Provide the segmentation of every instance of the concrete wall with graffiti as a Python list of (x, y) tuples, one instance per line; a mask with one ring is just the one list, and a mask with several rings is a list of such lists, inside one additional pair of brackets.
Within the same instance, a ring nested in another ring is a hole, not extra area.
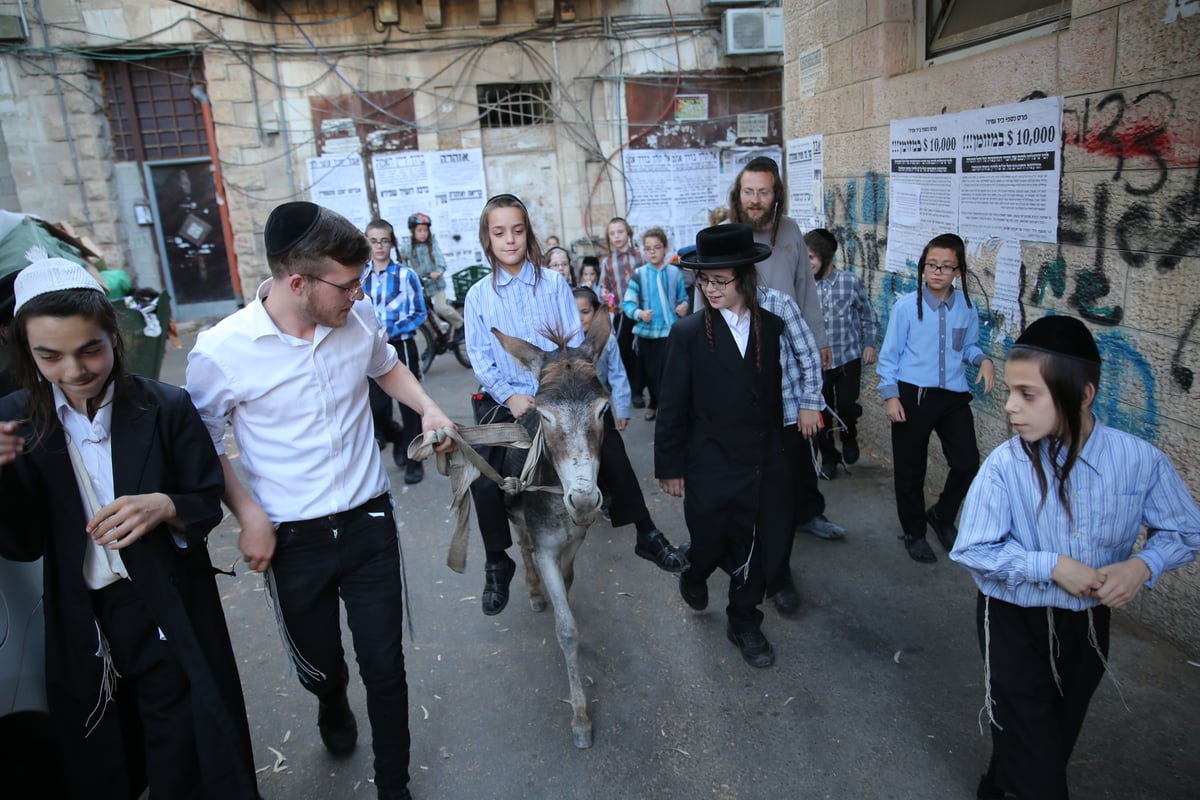
[[(924, 58), (924, 28), (911, 3), (894, 0), (809, 0), (785, 4), (785, 112), (787, 137), (824, 135), (826, 225), (838, 238), (840, 265), (861, 276), (884, 323), (895, 298), (916, 288), (916, 275), (884, 272), (888, 224), (888, 125), (894, 119), (942, 114), (1045, 96), (1064, 96), (1062, 178), (1057, 242), (1022, 244), (1021, 325), (1050, 313), (1078, 315), (1094, 331), (1105, 362), (1096, 411), (1101, 420), (1149, 439), (1170, 456), (1195, 496), (1200, 494), (1200, 142), (1200, 3), (1168, 0), (1073, 0), (1069, 17), (1054, 29), (1015, 35), (976, 52), (931, 61)], [(1200, 571), (1195, 564), (1163, 579), (1154, 593), (1143, 592), (1129, 613), (1181, 645), (1194, 648), (1200, 640)], [(978, 301), (982, 346), (1003, 374), (1004, 358), (1016, 335), (990, 313), (995, 268), (985, 253), (971, 263), (970, 295)], [(864, 446), (881, 459), (890, 460), (890, 439), (872, 368), (864, 375)], [(973, 404), (981, 450), (986, 453), (1008, 435), (1000, 400), (979, 395)], [(929, 487), (940, 487), (945, 470), (933, 445)]]

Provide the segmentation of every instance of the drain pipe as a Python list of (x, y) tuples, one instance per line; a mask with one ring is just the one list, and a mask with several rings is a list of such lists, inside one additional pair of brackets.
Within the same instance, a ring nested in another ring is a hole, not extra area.
[(205, 91), (198, 85), (192, 85), (191, 94), (201, 107), (213, 172), (214, 186), (219, 207), (219, 212), (232, 284), (236, 297), (242, 298), (242, 288), (237, 256), (229, 214), (229, 209), (224, 188), (216, 140), (211, 104)]
[(76, 178), (78, 182), (85, 222), (89, 235), (93, 233), (92, 228), (93, 224), (85, 186), (75, 145), (61, 84), (59, 79), (55, 56), (51, 48), (40, 0), (33, 0), (43, 41), (44, 48), (49, 58), (51, 71), (54, 81), (58, 102)]

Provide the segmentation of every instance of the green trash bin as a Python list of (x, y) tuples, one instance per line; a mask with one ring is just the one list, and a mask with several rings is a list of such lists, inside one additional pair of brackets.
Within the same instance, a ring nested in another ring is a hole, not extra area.
[(125, 349), (126, 368), (129, 372), (156, 380), (159, 378), (164, 357), (171, 314), (169, 293), (165, 290), (158, 296), (156, 308), (151, 312), (159, 322), (162, 331), (156, 336), (150, 337), (145, 334), (146, 322), (141, 312), (126, 305), (123, 300), (113, 300)]

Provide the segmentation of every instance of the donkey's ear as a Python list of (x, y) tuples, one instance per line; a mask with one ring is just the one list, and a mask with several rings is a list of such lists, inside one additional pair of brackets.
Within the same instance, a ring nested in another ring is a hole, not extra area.
[(497, 338), (504, 349), (534, 375), (538, 375), (547, 355), (546, 351), (524, 340), (507, 335), (494, 327), (490, 330)]
[(598, 361), (604, 350), (611, 332), (611, 326), (609, 316), (605, 311), (597, 310), (587, 333), (580, 347), (581, 352), (593, 362)]

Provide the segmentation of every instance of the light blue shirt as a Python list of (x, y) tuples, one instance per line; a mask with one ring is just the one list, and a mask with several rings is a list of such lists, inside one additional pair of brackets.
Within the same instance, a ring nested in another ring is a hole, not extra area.
[(979, 325), (976, 309), (967, 306), (965, 297), (960, 290), (954, 289), (945, 301), (940, 301), (927, 289), (921, 293), (925, 305), (923, 319), (917, 317), (917, 296), (915, 292), (901, 297), (893, 306), (876, 368), (880, 393), (885, 400), (899, 396), (898, 383), (902, 381), (919, 387), (944, 389), (959, 392), (969, 391), (964, 364), (979, 365), (986, 357), (978, 345)]
[(596, 371), (600, 380), (610, 391), (610, 401), (614, 419), (630, 419), (631, 389), (620, 354), (616, 336), (610, 335), (602, 352), (596, 363)]
[(483, 390), (502, 405), (514, 394), (535, 395), (538, 387), (538, 378), (505, 351), (491, 331), (493, 327), (506, 334), (526, 341), (548, 351), (558, 348), (544, 333), (555, 330), (565, 335), (569, 346), (579, 346), (583, 337), (577, 304), (565, 279), (555, 272), (543, 268), (535, 290), (534, 282), (537, 268), (528, 259), (516, 277), (501, 269), (493, 269), (492, 275), (476, 282), (467, 293), (464, 310), (466, 344), (473, 368)]
[[(669, 337), (670, 327), (679, 317), (675, 310), (678, 305), (687, 301), (686, 289), (679, 267), (667, 263), (659, 270), (648, 263), (635, 270), (634, 277), (627, 286), (622, 304), (622, 313), (629, 319), (636, 321), (633, 330), (634, 335), (644, 338), (660, 339)], [(648, 309), (654, 313), (650, 322), (641, 321), (637, 315), (639, 311)]]
[[(1151, 534), (1136, 557), (1145, 561), (1152, 575), (1145, 585), (1152, 588), (1163, 573), (1191, 562), (1200, 548), (1200, 510), (1170, 461), (1154, 446), (1130, 434), (1104, 426), (1098, 420), (1068, 478), (1072, 518), (1063, 510), (1051, 473), (1044, 504), (1033, 467), (1017, 436), (1003, 443), (988, 456), (969, 489), (951, 558), (969, 569), (981, 593), (1023, 607), (1048, 606), (1078, 611), (1100, 604), (1091, 597), (1077, 598), (1062, 589), (1049, 578), (1061, 553), (1097, 569), (1129, 559), (1143, 524)], [(1043, 462), (1048, 471), (1047, 444), (1043, 440)]]

